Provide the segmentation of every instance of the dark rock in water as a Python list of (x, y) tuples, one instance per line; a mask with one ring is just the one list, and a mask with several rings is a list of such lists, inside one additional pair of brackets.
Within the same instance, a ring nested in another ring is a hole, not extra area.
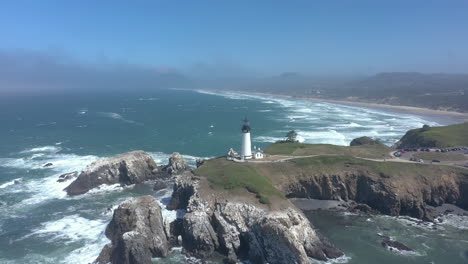
[(121, 264), (148, 264), (152, 263), (150, 258), (167, 256), (169, 248), (168, 236), (162, 216), (160, 206), (154, 197), (150, 196), (143, 196), (125, 201), (114, 211), (113, 217), (106, 229), (106, 236), (111, 240), (111, 244), (106, 245), (101, 252), (95, 263), (102, 264), (106, 263)]
[(56, 181), (59, 182), (63, 182), (76, 178), (78, 176), (78, 172), (77, 171), (73, 171), (75, 172), (67, 173), (60, 175), (58, 180)]
[(166, 182), (162, 181), (158, 181), (154, 184), (153, 189), (154, 190), (156, 191), (164, 189), (168, 187), (168, 184)]
[(383, 240), (381, 243), (383, 247), (387, 248), (390, 250), (396, 249), (400, 251), (414, 251), (414, 250), (408, 247), (402, 243), (400, 242), (387, 239), (388, 240)]
[(182, 156), (182, 155), (177, 152), (174, 152), (169, 159), (169, 164), (162, 169), (171, 175), (173, 175), (180, 174), (186, 171), (190, 170), (190, 168)]
[(49, 163), (51, 162), (44, 164), (43, 167), (48, 167), (53, 166), (53, 163)]
[(363, 204), (359, 203), (349, 208), (350, 211), (366, 213), (367, 214), (371, 213), (375, 213), (376, 211), (371, 208), (371, 207), (366, 204)]
[(115, 156), (110, 158), (105, 158), (97, 160), (86, 167), (80, 174), (77, 179), (64, 189), (68, 195), (77, 195), (85, 193), (94, 188), (104, 184), (110, 185), (113, 184), (129, 185), (143, 182), (149, 180), (160, 178), (165, 176), (158, 172), (156, 163), (148, 153), (141, 151), (134, 151)]

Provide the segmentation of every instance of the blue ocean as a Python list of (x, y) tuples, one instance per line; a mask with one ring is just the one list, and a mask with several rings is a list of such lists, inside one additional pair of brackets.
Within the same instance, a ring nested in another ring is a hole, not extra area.
[[(179, 90), (161, 90), (150, 92), (78, 93), (70, 94), (9, 97), (0, 97), (0, 263), (88, 263), (94, 260), (108, 240), (103, 233), (112, 216), (112, 210), (129, 197), (145, 194), (155, 195), (164, 206), (171, 194), (170, 188), (154, 192), (151, 185), (119, 186), (106, 186), (75, 197), (67, 197), (63, 190), (69, 183), (57, 183), (58, 177), (64, 173), (80, 170), (96, 159), (134, 150), (143, 150), (151, 153), (158, 164), (165, 164), (171, 152), (180, 152), (193, 166), (196, 159), (225, 155), (230, 147), (240, 149), (242, 119), (249, 118), (252, 129), (252, 144), (262, 148), (273, 142), (283, 139), (288, 130), (297, 130), (301, 141), (309, 143), (327, 143), (347, 146), (352, 139), (362, 136), (372, 136), (391, 146), (409, 129), (429, 125), (436, 125), (444, 123), (415, 115), (386, 112), (379, 110), (273, 96)], [(466, 218), (450, 219), (436, 229), (427, 226), (411, 225), (409, 220), (386, 217), (365, 218), (330, 212), (323, 212), (310, 215), (317, 228), (346, 253), (346, 257), (337, 261), (344, 263), (432, 263), (468, 263), (468, 227)], [(401, 255), (387, 251), (381, 247), (374, 234), (383, 231), (417, 250), (413, 255)], [(153, 263), (183, 263), (187, 261), (176, 248), (167, 259), (155, 259)], [(174, 212), (163, 210), (164, 218), (176, 218)]]

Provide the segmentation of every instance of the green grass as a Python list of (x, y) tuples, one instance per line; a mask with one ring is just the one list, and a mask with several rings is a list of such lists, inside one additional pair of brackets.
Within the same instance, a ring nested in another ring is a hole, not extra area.
[(345, 155), (357, 157), (369, 158), (373, 158), (380, 159), (384, 157), (388, 157), (391, 150), (389, 147), (380, 144), (372, 145), (348, 146), (342, 146), (327, 144), (315, 144), (293, 143), (275, 143), (265, 148), (265, 153), (272, 155), (293, 155), (297, 156), (318, 155)]
[(401, 140), (401, 147), (405, 148), (408, 147), (431, 147), (444, 148), (451, 147), (468, 146), (468, 122), (464, 122), (466, 123), (437, 127), (431, 127), (428, 129), (417, 129), (409, 130), (404, 136)]
[(246, 163), (235, 163), (231, 161), (228, 161), (223, 158), (219, 158), (206, 161), (203, 165), (195, 170), (194, 173), (199, 176), (206, 176), (212, 188), (220, 188), (225, 190), (229, 190), (243, 188), (250, 192), (255, 193), (260, 202), (265, 204), (269, 204), (272, 195), (284, 198), (284, 195), (275, 188), (273, 186), (269, 178), (259, 174), (256, 170), (254, 166), (250, 166)]
[(423, 175), (437, 177), (443, 172), (453, 170), (455, 168), (448, 166), (432, 165), (413, 163), (387, 162), (381, 162), (365, 160), (346, 156), (319, 156), (315, 157), (312, 157), (293, 159), (289, 161), (294, 165), (289, 170), (290, 174), (295, 168), (299, 168), (303, 171), (309, 171), (313, 173), (323, 174), (324, 173), (329, 174), (338, 173), (344, 171), (358, 171), (360, 170), (373, 173), (375, 175), (380, 177), (407, 178), (412, 178)]

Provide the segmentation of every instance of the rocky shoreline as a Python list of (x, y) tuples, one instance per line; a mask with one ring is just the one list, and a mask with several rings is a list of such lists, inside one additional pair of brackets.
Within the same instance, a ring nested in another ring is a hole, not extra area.
[[(296, 202), (285, 201), (286, 207), (281, 209), (273, 208), (254, 202), (239, 200), (231, 196), (217, 195), (203, 191), (200, 187), (207, 184), (204, 177), (196, 176), (180, 154), (174, 153), (169, 160), (169, 165), (158, 166), (148, 153), (141, 151), (134, 151), (94, 162), (80, 173), (71, 173), (60, 176), (59, 181), (68, 181), (75, 179), (65, 190), (70, 195), (82, 194), (102, 184), (116, 184), (127, 185), (149, 181), (155, 182), (155, 189), (161, 188), (168, 181), (174, 182), (172, 197), (166, 209), (181, 211), (176, 220), (169, 222), (164, 220), (161, 213), (162, 208), (156, 199), (151, 196), (136, 197), (122, 203), (113, 213), (113, 217), (106, 230), (106, 235), (112, 242), (105, 246), (95, 263), (150, 263), (153, 257), (166, 257), (171, 247), (182, 246), (182, 253), (188, 256), (206, 260), (215, 255), (223, 255), (226, 263), (236, 263), (247, 260), (253, 263), (310, 263), (310, 259), (327, 260), (343, 256), (343, 252), (334, 246), (316, 231), (300, 209), (305, 209)], [(322, 200), (320, 205), (311, 209), (337, 209), (368, 214), (380, 213), (390, 215), (407, 215), (428, 221), (433, 221), (437, 211), (426, 204), (439, 205), (446, 203), (455, 203), (466, 209), (468, 202), (466, 197), (468, 182), (466, 175), (435, 182), (428, 182), (418, 192), (411, 192), (412, 199), (407, 199), (395, 185), (384, 176), (380, 181), (372, 177), (344, 172), (339, 175), (325, 175), (289, 181), (287, 185), (277, 186), (288, 198), (313, 198)], [(383, 247), (407, 249), (398, 242), (384, 239)]]

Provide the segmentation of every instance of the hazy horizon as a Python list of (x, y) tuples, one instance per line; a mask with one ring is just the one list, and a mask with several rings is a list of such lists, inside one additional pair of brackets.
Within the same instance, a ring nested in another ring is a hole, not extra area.
[(465, 13), (468, 8), (467, 1), (394, 1), (386, 3), (371, 1), (348, 2), (338, 1), (280, 1), (237, 1), (233, 2), (211, 1), (144, 1), (136, 3), (121, 1), (84, 1), (74, 2), (52, 1), (3, 1), (0, 13), (0, 33), (3, 37), (0, 46), (0, 93), (22, 93), (76, 89), (105, 89), (99, 86), (110, 86), (121, 89), (134, 89), (128, 86), (150, 88), (193, 87), (195, 82), (226, 80), (241, 82), (281, 75), (286, 72), (298, 73), (309, 78), (322, 79), (363, 77), (382, 72), (410, 72), (463, 74), (468, 73), (468, 17)]

